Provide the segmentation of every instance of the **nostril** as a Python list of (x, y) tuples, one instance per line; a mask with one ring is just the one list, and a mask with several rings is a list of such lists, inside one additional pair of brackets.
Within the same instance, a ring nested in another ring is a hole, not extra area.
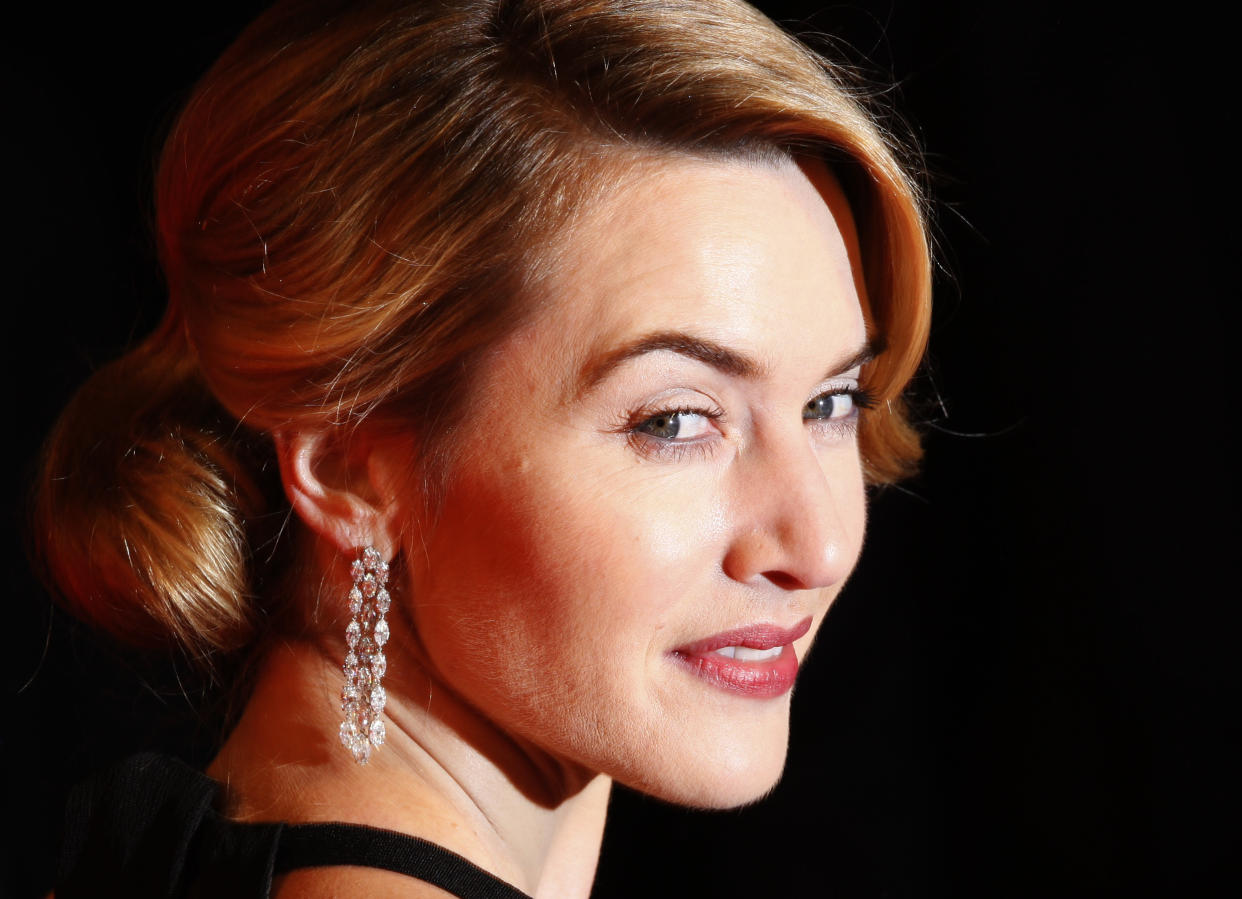
[(777, 587), (788, 590), (806, 589), (806, 585), (793, 575), (786, 571), (777, 569), (763, 572), (763, 576)]

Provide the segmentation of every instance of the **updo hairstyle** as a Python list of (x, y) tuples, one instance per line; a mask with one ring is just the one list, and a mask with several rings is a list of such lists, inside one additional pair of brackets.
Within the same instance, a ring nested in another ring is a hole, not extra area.
[(511, 330), (537, 301), (539, 280), (555, 261), (554, 238), (639, 163), (666, 155), (728, 158), (815, 155), (827, 160), (849, 196), (862, 247), (868, 332), (886, 348), (863, 372), (863, 386), (879, 400), (862, 421), (860, 439), (867, 481), (882, 485), (910, 473), (921, 452), (900, 396), (923, 354), (930, 316), (930, 262), (919, 197), (882, 130), (834, 69), (753, 9), (735, 0), (458, 0), (369, 2), (279, 2), (249, 27), (198, 84), (165, 144), (155, 185), (159, 251), (168, 286), (168, 309), (158, 329), (130, 352), (94, 373), (68, 406), (49, 440), (35, 498), (35, 538), (50, 582), (74, 614), (132, 644), (181, 646), (204, 663), (253, 645), (262, 632), (278, 626), (290, 572), (272, 571), (272, 545), (289, 517), (268, 435), (276, 429), (355, 428), (363, 419), (394, 422), (416, 434), (428, 492), (451, 465), (453, 424), (474, 357)]

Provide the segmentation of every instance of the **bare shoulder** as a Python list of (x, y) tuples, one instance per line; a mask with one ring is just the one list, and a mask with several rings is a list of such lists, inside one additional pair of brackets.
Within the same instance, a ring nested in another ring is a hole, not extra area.
[(357, 896), (378, 897), (400, 897), (404, 899), (454, 899), (454, 895), (421, 880), (381, 869), (357, 867), (320, 867), (300, 869), (276, 878), (273, 884), (272, 896), (281, 899), (332, 899)]

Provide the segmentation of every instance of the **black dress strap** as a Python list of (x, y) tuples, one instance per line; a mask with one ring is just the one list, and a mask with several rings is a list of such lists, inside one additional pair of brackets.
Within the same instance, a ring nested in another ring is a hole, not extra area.
[(301, 867), (354, 866), (381, 868), (428, 882), (463, 899), (529, 899), (525, 894), (458, 855), (428, 841), (392, 831), (345, 823), (288, 824), (281, 822), (238, 823), (218, 812), (223, 786), (177, 759), (148, 753), (129, 758), (74, 789), (67, 804), (65, 830), (55, 890), (57, 899), (122, 895), (134, 899), (182, 899), (187, 896), (227, 896), (231, 899), (267, 899), (275, 876)]
[(299, 868), (327, 866), (358, 866), (384, 869), (422, 880), (465, 899), (530, 899), (527, 895), (460, 856), (431, 842), (394, 831), (343, 823), (284, 824), (276, 852), (274, 873), (278, 875)]

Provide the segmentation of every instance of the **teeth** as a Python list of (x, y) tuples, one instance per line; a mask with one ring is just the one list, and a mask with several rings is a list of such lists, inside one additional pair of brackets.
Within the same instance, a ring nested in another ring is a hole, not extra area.
[(778, 646), (765, 650), (755, 649), (744, 647), (737, 647), (735, 659), (745, 661), (761, 661), (773, 659), (780, 655), (783, 647)]
[(773, 659), (780, 655), (783, 647), (779, 646), (764, 650), (740, 646), (728, 646), (714, 651), (715, 653), (725, 657), (743, 661), (763, 661)]

